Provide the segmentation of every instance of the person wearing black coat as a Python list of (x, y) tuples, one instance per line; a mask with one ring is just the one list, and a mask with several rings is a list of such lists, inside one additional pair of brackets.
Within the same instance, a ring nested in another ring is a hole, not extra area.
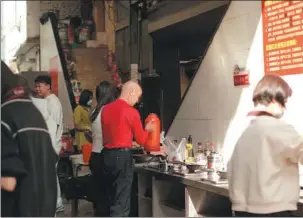
[(51, 140), (46, 124), (42, 115), (34, 105), (31, 100), (28, 94), (28, 89), (22, 83), (19, 76), (12, 73), (5, 63), (1, 60), (1, 216), (6, 217), (25, 217), (29, 216), (36, 217), (55, 217), (57, 195), (56, 174), (55, 165), (58, 158), (53, 148)]

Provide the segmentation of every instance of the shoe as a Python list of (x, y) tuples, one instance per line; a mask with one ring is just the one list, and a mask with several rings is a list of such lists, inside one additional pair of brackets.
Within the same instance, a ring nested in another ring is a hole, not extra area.
[(58, 206), (57, 205), (56, 212), (61, 212), (65, 210), (64, 206), (62, 205)]

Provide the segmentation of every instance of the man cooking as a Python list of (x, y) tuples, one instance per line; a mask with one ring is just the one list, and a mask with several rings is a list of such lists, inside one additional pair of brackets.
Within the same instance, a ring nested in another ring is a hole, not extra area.
[(143, 129), (138, 111), (133, 107), (139, 100), (142, 94), (142, 90), (138, 83), (132, 81), (128, 81), (123, 85), (120, 97), (116, 100), (108, 105), (104, 106), (101, 116), (102, 125), (103, 143), (104, 148), (101, 153), (101, 172), (103, 180), (101, 185), (103, 190), (101, 210), (99, 216), (104, 216), (125, 217), (129, 215), (130, 211), (130, 199), (133, 176), (134, 168), (134, 164), (131, 151), (133, 137), (135, 137), (137, 143), (141, 145), (145, 144), (148, 136), (148, 132), (152, 132), (154, 129), (154, 124), (151, 122), (146, 125), (144, 130)]

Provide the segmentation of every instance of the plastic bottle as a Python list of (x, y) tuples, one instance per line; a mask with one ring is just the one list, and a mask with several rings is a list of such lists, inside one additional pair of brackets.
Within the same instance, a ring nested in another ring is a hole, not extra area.
[(214, 147), (214, 143), (210, 143), (209, 145), (210, 151), (209, 149), (210, 153), (207, 157), (208, 169), (214, 169), (215, 167), (215, 162), (214, 164), (215, 160), (215, 156)]
[(185, 155), (185, 158), (186, 162), (192, 162), (194, 157), (193, 152), (192, 136), (190, 134), (187, 140)]
[(155, 124), (155, 128), (154, 131), (149, 133), (148, 138), (145, 145), (144, 146), (145, 151), (150, 152), (155, 152), (160, 151), (160, 121), (159, 117), (155, 114), (150, 114), (146, 119), (145, 121), (145, 125), (151, 121)]
[(207, 162), (206, 157), (203, 151), (203, 147), (201, 142), (199, 142), (197, 146), (197, 152), (195, 157), (196, 159), (196, 163), (200, 165), (204, 165), (202, 166), (206, 165)]

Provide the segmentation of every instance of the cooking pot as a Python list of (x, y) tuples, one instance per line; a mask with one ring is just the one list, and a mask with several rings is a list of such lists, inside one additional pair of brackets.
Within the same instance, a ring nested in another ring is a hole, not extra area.
[(151, 160), (154, 156), (149, 155), (145, 154), (133, 154), (133, 158), (135, 161), (135, 163), (143, 163), (151, 161)]
[(135, 161), (135, 163), (145, 163), (153, 161), (159, 162), (160, 160), (161, 159), (166, 158), (161, 155), (157, 155), (145, 154), (133, 154), (133, 158)]

